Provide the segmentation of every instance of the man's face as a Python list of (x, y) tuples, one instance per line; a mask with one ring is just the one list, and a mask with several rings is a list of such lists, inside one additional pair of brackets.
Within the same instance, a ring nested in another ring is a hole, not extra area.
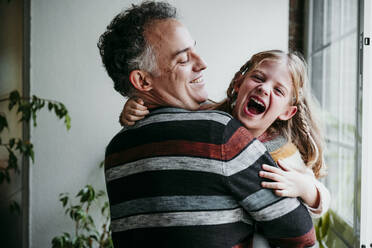
[(153, 85), (152, 94), (157, 100), (160, 105), (178, 107), (191, 110), (195, 110), (199, 108), (200, 103), (206, 101), (208, 97), (205, 87), (202, 72), (207, 66), (195, 50), (195, 42), (190, 35), (187, 29), (179, 22), (173, 19), (167, 19), (155, 23), (149, 26), (145, 33), (145, 37), (154, 50), (157, 60), (158, 71), (150, 76)]

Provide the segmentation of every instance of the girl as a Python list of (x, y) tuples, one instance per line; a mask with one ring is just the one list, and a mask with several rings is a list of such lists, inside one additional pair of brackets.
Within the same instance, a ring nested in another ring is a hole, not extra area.
[[(311, 112), (311, 99), (307, 92), (308, 81), (306, 63), (302, 57), (294, 53), (285, 53), (276, 49), (255, 54), (248, 62), (241, 67), (232, 80), (227, 91), (227, 98), (220, 103), (209, 104), (201, 108), (221, 110), (229, 113), (241, 121), (252, 134), (264, 143), (273, 158), (281, 168), (262, 165), (261, 177), (273, 180), (261, 182), (263, 187), (273, 189), (278, 196), (301, 198), (313, 217), (320, 217), (329, 209), (330, 194), (323, 184), (316, 179), (325, 175), (323, 156), (322, 137)], [(142, 119), (148, 112), (141, 99), (129, 99), (125, 105), (120, 120), (123, 125), (133, 125), (135, 121)]]

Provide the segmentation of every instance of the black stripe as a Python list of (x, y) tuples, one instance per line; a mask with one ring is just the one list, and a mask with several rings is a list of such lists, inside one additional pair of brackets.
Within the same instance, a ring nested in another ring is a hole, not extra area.
[[(266, 151), (265, 154), (260, 157), (254, 164), (247, 168), (229, 177), (228, 178), (231, 189), (239, 198), (239, 201), (244, 199), (248, 196), (252, 194), (261, 189), (262, 189), (261, 182), (265, 180), (259, 176), (259, 171), (262, 170), (262, 164), (265, 164), (277, 166), (273, 160)], [(266, 182), (270, 180), (265, 179)]]
[(153, 123), (145, 126), (119, 133), (112, 139), (106, 150), (106, 156), (114, 153), (141, 145), (157, 142), (176, 140), (183, 140), (197, 142), (203, 142), (211, 144), (222, 144), (222, 134), (225, 127), (224, 125), (218, 122), (207, 120), (194, 120), (190, 121), (169, 121)]
[(275, 219), (270, 221), (258, 222), (258, 227), (267, 237), (272, 238), (295, 237), (301, 236), (305, 234), (311, 230), (312, 226), (312, 220), (308, 213), (307, 208), (301, 203), (295, 210), (290, 212), (287, 214)]
[(115, 248), (135, 248), (148, 248), (152, 247), (171, 248), (221, 248), (231, 247), (249, 238), (253, 231), (253, 226), (240, 222), (235, 223), (218, 225), (198, 226), (176, 227), (167, 227), (147, 228), (124, 231), (122, 232), (112, 233), (112, 236)]
[(107, 183), (107, 190), (110, 204), (113, 205), (126, 201), (140, 198), (160, 196), (185, 195), (228, 195), (230, 194), (224, 182), (224, 178), (220, 175), (205, 172), (201, 172), (178, 170), (164, 170), (160, 171), (150, 171), (136, 174), (114, 180)]

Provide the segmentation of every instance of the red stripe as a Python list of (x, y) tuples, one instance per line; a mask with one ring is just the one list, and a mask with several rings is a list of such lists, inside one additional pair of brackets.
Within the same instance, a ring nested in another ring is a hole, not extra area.
[[(253, 138), (251, 134), (244, 127), (240, 127), (232, 136), (227, 143), (222, 145), (210, 144), (202, 142), (198, 142), (179, 140), (175, 140), (145, 144), (112, 154), (107, 157), (105, 161), (105, 168), (108, 169), (114, 166), (149, 157), (164, 156), (192, 156), (215, 159), (222, 160), (230, 160), (246, 147)], [(221, 149), (223, 149), (222, 153), (224, 157), (221, 157)]]
[(273, 243), (279, 245), (284, 248), (288, 247), (289, 248), (302, 248), (311, 246), (315, 245), (316, 239), (315, 231), (314, 226), (309, 232), (303, 235), (298, 237), (286, 238), (274, 239), (270, 239), (270, 243)]

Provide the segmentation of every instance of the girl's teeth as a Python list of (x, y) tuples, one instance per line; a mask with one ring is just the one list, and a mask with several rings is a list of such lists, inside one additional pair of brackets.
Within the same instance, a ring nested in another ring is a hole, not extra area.
[(252, 99), (253, 101), (262, 106), (264, 106), (261, 102), (253, 98)]

